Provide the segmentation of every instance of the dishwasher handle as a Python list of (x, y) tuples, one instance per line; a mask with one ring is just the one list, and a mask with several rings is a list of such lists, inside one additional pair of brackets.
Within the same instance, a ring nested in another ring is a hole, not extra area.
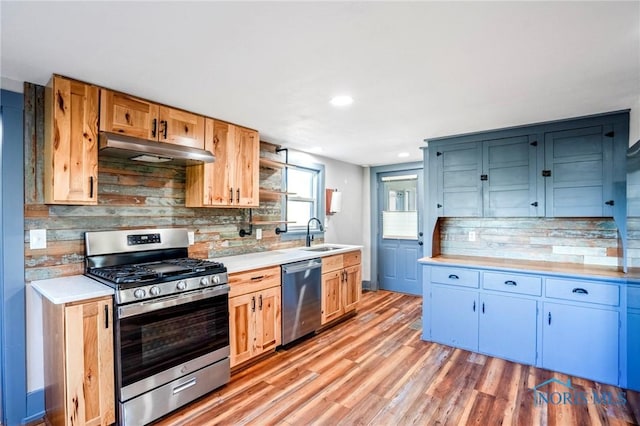
[(282, 265), (282, 270), (284, 274), (291, 274), (307, 270), (321, 268), (322, 264), (321, 259), (311, 259), (313, 260)]

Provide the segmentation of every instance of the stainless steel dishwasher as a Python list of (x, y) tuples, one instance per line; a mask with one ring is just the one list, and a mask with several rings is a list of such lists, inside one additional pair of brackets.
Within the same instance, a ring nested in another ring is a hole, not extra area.
[(321, 259), (312, 259), (304, 261), (282, 265), (282, 344), (284, 345), (313, 332), (321, 326)]

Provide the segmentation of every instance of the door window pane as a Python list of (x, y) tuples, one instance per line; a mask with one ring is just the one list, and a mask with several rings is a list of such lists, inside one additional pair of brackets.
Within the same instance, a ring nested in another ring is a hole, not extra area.
[(383, 201), (382, 224), (382, 237), (392, 239), (417, 239), (418, 235), (417, 189), (417, 175), (408, 175), (406, 176), (394, 176), (382, 178)]

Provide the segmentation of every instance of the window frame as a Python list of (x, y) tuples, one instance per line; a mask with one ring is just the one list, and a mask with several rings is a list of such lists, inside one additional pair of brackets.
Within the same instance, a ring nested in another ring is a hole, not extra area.
[[(325, 227), (326, 218), (325, 211), (325, 165), (317, 163), (308, 163), (302, 164), (294, 163), (290, 163), (291, 168), (307, 170), (316, 173), (316, 185), (315, 216), (310, 217), (317, 217), (322, 222), (322, 226)], [(292, 226), (292, 224), (287, 224), (287, 232), (280, 235), (283, 240), (292, 239), (298, 239), (302, 236), (306, 236), (306, 223), (302, 226)], [(284, 217), (289, 218), (288, 211), (288, 202), (296, 196), (288, 195), (283, 203)], [(324, 231), (320, 231), (318, 227), (310, 229), (310, 235), (316, 236), (324, 234)], [(285, 186), (289, 191), (289, 171), (285, 170)]]

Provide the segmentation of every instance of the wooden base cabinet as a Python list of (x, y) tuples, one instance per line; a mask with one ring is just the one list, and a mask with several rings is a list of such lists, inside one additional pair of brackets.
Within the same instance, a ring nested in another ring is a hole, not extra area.
[(322, 315), (321, 324), (324, 325), (356, 309), (361, 296), (362, 290), (360, 250), (347, 253), (322, 258), (322, 282), (321, 286), (322, 298)]
[(43, 298), (44, 359), (45, 363), (45, 399), (46, 417), (49, 424), (56, 425), (108, 425), (115, 422), (114, 366), (113, 362), (112, 297), (106, 297), (82, 302), (63, 304), (54, 304)]
[(272, 267), (230, 275), (230, 284), (232, 288), (229, 300), (230, 326), (231, 367), (236, 366), (264, 353), (274, 350), (282, 342), (281, 333), (281, 300), (280, 267)]

